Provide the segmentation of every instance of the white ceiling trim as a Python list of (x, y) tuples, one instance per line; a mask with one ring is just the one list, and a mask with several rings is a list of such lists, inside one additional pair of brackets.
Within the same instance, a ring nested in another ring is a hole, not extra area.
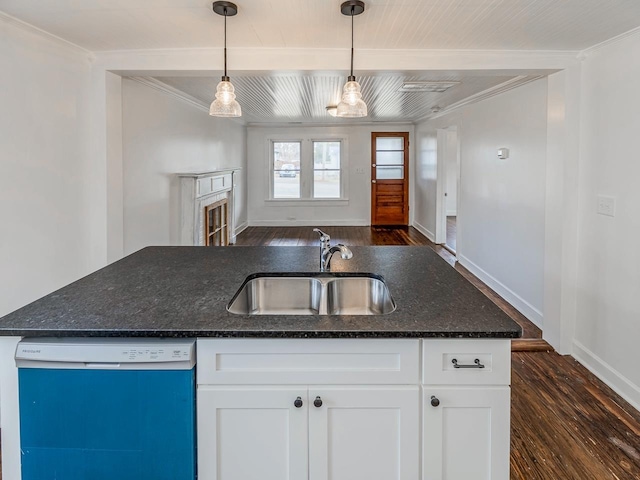
[(635, 35), (640, 34), (640, 27), (638, 27), (628, 31), (599, 43), (581, 51), (578, 55), (578, 59), (583, 59), (596, 51), (601, 49), (611, 44), (617, 43), (631, 36)]
[(26, 22), (0, 11), (0, 21), (9, 24), (26, 32), (45, 39), (74, 52), (85, 56), (90, 60), (94, 60), (96, 56), (93, 52), (82, 47), (65, 39), (50, 33)]
[(125, 77), (132, 80), (169, 95), (208, 113), (210, 107), (203, 102), (191, 96), (152, 77)]
[[(354, 66), (356, 73), (371, 71), (384, 72), (394, 71), (457, 70), (517, 70), (538, 69), (559, 70), (568, 68), (578, 63), (577, 51), (452, 50), (391, 50), (357, 49)], [(236, 71), (246, 71), (295, 72), (316, 70), (342, 72), (348, 72), (350, 49), (318, 49), (282, 48), (228, 48), (230, 77)], [(222, 70), (223, 50), (219, 48), (193, 49), (131, 50), (96, 53), (96, 62), (107, 70), (133, 72), (126, 74), (144, 76), (144, 71), (200, 71), (217, 74)]]
[(444, 116), (463, 107), (470, 105), (503, 93), (526, 84), (543, 78), (543, 76), (519, 76), (505, 82), (478, 93), (470, 96), (460, 101), (450, 105), (434, 114), (428, 115), (416, 121), (416, 123), (422, 121), (429, 120)]

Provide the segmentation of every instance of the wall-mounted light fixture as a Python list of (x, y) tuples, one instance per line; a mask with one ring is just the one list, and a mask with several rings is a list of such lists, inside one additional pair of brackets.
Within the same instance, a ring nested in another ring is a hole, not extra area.
[(218, 83), (214, 101), (211, 104), (209, 113), (211, 116), (224, 117), (240, 117), (242, 114), (240, 104), (235, 100), (236, 96), (233, 87), (227, 74), (227, 48), (226, 44), (227, 32), (226, 26), (227, 22), (227, 16), (235, 16), (238, 10), (236, 4), (225, 1), (217, 1), (212, 4), (213, 10), (216, 14), (224, 16), (224, 74), (220, 83)]
[(341, 14), (351, 16), (351, 62), (350, 75), (347, 82), (344, 87), (341, 102), (338, 104), (336, 116), (350, 118), (363, 117), (367, 117), (367, 105), (362, 99), (361, 88), (353, 73), (353, 63), (354, 51), (353, 47), (354, 31), (353, 17), (362, 13), (365, 8), (364, 2), (360, 0), (349, 0), (341, 4)]

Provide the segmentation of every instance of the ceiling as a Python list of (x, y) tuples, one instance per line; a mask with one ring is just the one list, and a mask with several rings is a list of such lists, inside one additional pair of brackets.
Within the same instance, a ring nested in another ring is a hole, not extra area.
[[(520, 75), (495, 71), (469, 72), (441, 72), (407, 72), (361, 75), (357, 78), (362, 87), (363, 98), (369, 107), (366, 122), (414, 122), (433, 114), (432, 108), (447, 108), (470, 97), (505, 84), (522, 83), (549, 72), (527, 71)], [(337, 105), (346, 77), (341, 74), (322, 73), (289, 75), (281, 74), (266, 75), (234, 74), (232, 80), (239, 101), (243, 110), (243, 120), (249, 124), (272, 123), (327, 123), (331, 124), (362, 123), (362, 119), (349, 120), (331, 117), (325, 110), (328, 105)], [(219, 77), (171, 76), (157, 76), (153, 79), (192, 97), (207, 109), (214, 96)], [(399, 91), (405, 81), (452, 81), (461, 82), (442, 93), (418, 92), (403, 92)]]
[[(365, 12), (354, 19), (356, 67), (359, 49), (528, 50), (580, 51), (640, 26), (640, 0), (366, 0)], [(90, 51), (201, 48), (218, 48), (222, 46), (224, 21), (212, 12), (210, 0), (0, 0), (0, 11)], [(432, 114), (432, 107), (449, 108), (507, 84), (512, 86), (551, 73), (542, 71), (382, 72), (362, 72), (355, 69), (370, 113), (365, 122), (414, 122)], [(340, 13), (341, 0), (237, 0), (239, 15), (228, 18), (228, 40), (232, 59), (234, 48), (306, 49), (311, 56), (314, 49), (347, 49), (350, 43), (350, 19)], [(243, 113), (243, 121), (250, 124), (273, 123), (344, 123), (350, 121), (329, 116), (324, 107), (338, 102), (348, 65), (336, 65), (344, 70), (329, 72), (230, 72)], [(212, 100), (220, 76), (205, 76), (205, 72), (167, 73), (146, 80), (188, 97), (206, 109)], [(444, 93), (407, 93), (398, 91), (403, 81), (454, 80), (460, 83)]]
[[(355, 42), (357, 48), (388, 49), (473, 49), (528, 50), (582, 50), (640, 26), (640, 0), (366, 0), (366, 11), (355, 20)], [(223, 22), (211, 10), (210, 0), (0, 0), (0, 10), (23, 21), (92, 51), (139, 49), (221, 47)], [(350, 41), (350, 19), (340, 14), (341, 0), (237, 0), (240, 14), (228, 20), (230, 45), (238, 47), (307, 48), (344, 48)]]

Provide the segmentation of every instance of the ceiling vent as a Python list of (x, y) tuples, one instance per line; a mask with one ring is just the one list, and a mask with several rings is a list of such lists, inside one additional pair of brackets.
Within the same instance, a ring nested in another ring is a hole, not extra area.
[(457, 81), (414, 81), (412, 82), (404, 82), (400, 89), (397, 91), (402, 92), (433, 92), (440, 93), (444, 92), (452, 87), (462, 83)]

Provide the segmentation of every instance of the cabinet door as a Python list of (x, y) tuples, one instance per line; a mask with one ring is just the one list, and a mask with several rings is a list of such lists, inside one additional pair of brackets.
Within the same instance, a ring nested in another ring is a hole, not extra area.
[(423, 480), (509, 480), (510, 416), (510, 387), (495, 387), (439, 388), (423, 386)]
[[(220, 387), (198, 386), (197, 399), (198, 433), (198, 480), (298, 480), (307, 478), (308, 464), (308, 409), (306, 387)], [(301, 407), (295, 407), (296, 398), (300, 396), (303, 403)]]
[[(309, 480), (418, 480), (419, 474), (419, 387), (390, 386), (373, 387), (309, 387)], [(313, 405), (318, 398), (323, 402), (320, 407)]]

